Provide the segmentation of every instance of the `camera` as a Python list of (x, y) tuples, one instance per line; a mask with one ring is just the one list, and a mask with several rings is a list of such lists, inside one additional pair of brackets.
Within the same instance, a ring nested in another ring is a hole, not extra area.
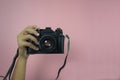
[(35, 30), (41, 35), (38, 36), (32, 35), (35, 36), (38, 41), (39, 41), (39, 45), (35, 44), (33, 41), (29, 40), (27, 40), (39, 48), (39, 50), (37, 50), (37, 51), (30, 48), (27, 48), (28, 54), (60, 54), (64, 53), (64, 37), (63, 32), (61, 28), (57, 28), (55, 31), (50, 28), (52, 27), (47, 27), (44, 29)]

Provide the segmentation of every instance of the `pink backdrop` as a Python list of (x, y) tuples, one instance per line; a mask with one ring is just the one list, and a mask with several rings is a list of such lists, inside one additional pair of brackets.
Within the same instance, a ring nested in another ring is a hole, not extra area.
[[(50, 26), (54, 29), (58, 28), (56, 27), (61, 27), (64, 31), (65, 34), (69, 34), (71, 38), (71, 48), (70, 53), (67, 64), (63, 71), (62, 71), (60, 76), (60, 80), (120, 80), (120, 1), (118, 0), (0, 0), (0, 75), (5, 75), (12, 61), (12, 59), (16, 52), (17, 47), (17, 43), (16, 38), (17, 34), (24, 29), (27, 25), (36, 24), (41, 28), (45, 28), (46, 26)], [(27, 67), (26, 80), (52, 80), (56, 77), (57, 71), (62, 64), (65, 56), (65, 54), (63, 55), (31, 55), (28, 60)]]

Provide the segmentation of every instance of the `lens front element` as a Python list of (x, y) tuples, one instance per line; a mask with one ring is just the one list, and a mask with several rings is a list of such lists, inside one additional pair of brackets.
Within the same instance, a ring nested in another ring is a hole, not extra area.
[(44, 42), (44, 46), (47, 48), (49, 48), (51, 45), (52, 44), (50, 40), (45, 40)]
[(52, 53), (52, 50), (53, 52), (56, 46), (56, 40), (54, 36), (49, 35), (45, 35), (41, 37), (40, 40), (40, 44), (41, 52), (45, 52)]

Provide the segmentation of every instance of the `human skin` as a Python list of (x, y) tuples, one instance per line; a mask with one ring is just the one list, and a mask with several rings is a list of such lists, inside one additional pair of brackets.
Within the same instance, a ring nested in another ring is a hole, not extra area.
[(27, 60), (29, 56), (27, 53), (27, 51), (26, 47), (32, 48), (32, 49), (36, 50), (40, 49), (31, 43), (26, 41), (30, 39), (31, 40), (37, 44), (39, 44), (38, 40), (33, 36), (30, 34), (36, 35), (34, 36), (39, 36), (39, 33), (35, 30), (38, 29), (36, 25), (31, 25), (27, 27), (24, 29), (24, 30), (19, 33), (17, 37), (18, 49), (18, 54), (19, 54), (17, 59), (15, 67), (13, 71), (13, 73), (11, 79), (12, 80), (25, 80), (26, 66)]

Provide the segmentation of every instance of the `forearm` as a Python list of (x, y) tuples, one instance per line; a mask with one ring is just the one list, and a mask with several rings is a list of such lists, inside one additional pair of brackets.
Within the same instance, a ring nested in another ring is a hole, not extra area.
[[(18, 56), (15, 66), (15, 68), (14, 68), (11, 80), (25, 80), (25, 76), (26, 68), (27, 58), (21, 57), (23, 56)], [(22, 50), (22, 52), (23, 52), (23, 51)]]
[(26, 28), (21, 32), (20, 32), (18, 36), (17, 35), (18, 49), (19, 50), (18, 53), (19, 53), (14, 69), (12, 75), (11, 80), (25, 80), (26, 65), (28, 56), (30, 55), (28, 54), (27, 53), (27, 48), (26, 47), (32, 48), (32, 49), (36, 50), (40, 49), (31, 43), (26, 40), (31, 40), (37, 44), (39, 44), (39, 41), (36, 39), (37, 38), (32, 35), (39, 36), (39, 33), (35, 30), (37, 30), (36, 25), (31, 25), (33, 26), (29, 26)]

